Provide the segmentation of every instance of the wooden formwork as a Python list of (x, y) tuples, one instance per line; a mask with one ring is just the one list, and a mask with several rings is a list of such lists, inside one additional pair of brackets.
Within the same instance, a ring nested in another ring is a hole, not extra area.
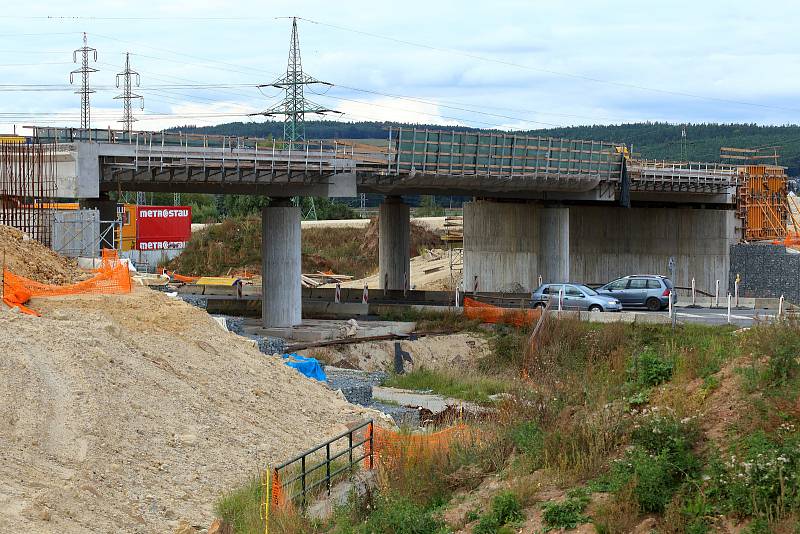
[(740, 181), (737, 198), (737, 214), (743, 222), (743, 238), (748, 241), (777, 240), (786, 238), (789, 215), (787, 200), (788, 185), (784, 167), (772, 165), (748, 165), (739, 167)]

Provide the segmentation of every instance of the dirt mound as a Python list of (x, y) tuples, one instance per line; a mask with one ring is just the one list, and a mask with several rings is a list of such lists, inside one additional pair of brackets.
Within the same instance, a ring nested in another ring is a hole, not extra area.
[(342, 400), (333, 391), (256, 350), (247, 339), (223, 331), (209, 315), (182, 302), (141, 287), (129, 295), (86, 295), (34, 300), (45, 317), (37, 318), (0, 310), (0, 422), (4, 432), (0, 444), (0, 524), (13, 525), (18, 532), (172, 532), (182, 519), (192, 524), (211, 524), (213, 504), (222, 492), (236, 487), (265, 463), (283, 460), (345, 429), (343, 424), (368, 417), (365, 411)]
[(85, 273), (79, 269), (76, 263), (57, 254), (17, 229), (6, 226), (0, 225), (0, 262), (5, 261), (5, 267), (16, 274), (42, 283), (53, 284), (69, 284), (85, 278)]
[[(431, 231), (424, 226), (412, 221), (410, 224), (410, 231), (411, 235), (410, 244), (410, 248), (411, 256), (416, 256), (423, 249), (433, 249), (441, 246), (441, 240), (440, 236)], [(374, 254), (377, 259), (379, 239), (379, 224), (377, 218), (372, 218), (366, 230), (361, 247), (362, 253), (372, 255)]]

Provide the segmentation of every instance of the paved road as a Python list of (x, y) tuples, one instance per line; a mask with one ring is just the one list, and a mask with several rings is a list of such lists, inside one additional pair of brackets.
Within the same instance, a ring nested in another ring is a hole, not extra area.
[[(692, 308), (678, 307), (676, 310), (678, 322), (691, 323), (699, 323), (717, 325), (725, 324), (728, 322), (727, 313), (727, 308)], [(731, 314), (731, 323), (740, 326), (751, 326), (756, 320), (773, 320), (777, 310), (732, 309)], [(646, 312), (649, 313), (659, 313), (666, 316), (669, 312)]]

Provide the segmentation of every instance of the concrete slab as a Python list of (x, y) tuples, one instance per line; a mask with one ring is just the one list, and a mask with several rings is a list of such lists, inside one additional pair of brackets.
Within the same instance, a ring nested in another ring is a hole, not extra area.
[(468, 411), (481, 411), (482, 409), (479, 405), (458, 399), (444, 397), (439, 395), (412, 390), (379, 386), (373, 387), (373, 398), (380, 401), (397, 403), (403, 406), (422, 407), (430, 410), (435, 413), (439, 413), (446, 409), (448, 405), (453, 406), (462, 406)]

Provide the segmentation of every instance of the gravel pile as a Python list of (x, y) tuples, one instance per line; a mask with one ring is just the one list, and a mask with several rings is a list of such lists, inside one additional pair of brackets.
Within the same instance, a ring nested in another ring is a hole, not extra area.
[(259, 350), (265, 354), (272, 355), (276, 353), (285, 354), (288, 348), (288, 344), (285, 339), (276, 337), (260, 336), (253, 334), (249, 334), (245, 332), (243, 327), (244, 319), (240, 317), (226, 316), (219, 316), (225, 318), (227, 327), (229, 331), (257, 342)]

